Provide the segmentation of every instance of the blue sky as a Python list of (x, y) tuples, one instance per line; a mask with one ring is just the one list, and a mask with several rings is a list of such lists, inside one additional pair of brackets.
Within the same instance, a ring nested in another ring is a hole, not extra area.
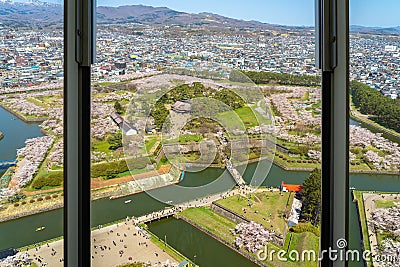
[[(111, 5), (116, 6), (126, 4), (140, 4), (156, 6), (166, 6), (176, 10), (194, 13), (204, 12), (205, 11), (230, 17), (248, 20), (256, 20), (271, 23), (289, 25), (314, 25), (314, 0), (214, 0), (97, 0), (99, 5)], [(350, 0), (350, 23), (353, 25), (376, 26), (388, 27), (389, 26), (400, 26), (400, 0)]]
[[(116, 6), (132, 4), (139, 4), (155, 6), (165, 6), (175, 10), (192, 13), (209, 12), (240, 19), (249, 20), (256, 20), (269, 23), (288, 25), (305, 25), (309, 26), (314, 24), (314, 0), (97, 0), (98, 5), (112, 6)], [(377, 26), (386, 27), (395, 26), (400, 26), (400, 0), (350, 0), (350, 25)], [(62, 3), (62, 0), (46, 0), (52, 2)], [(19, 0), (23, 2), (28, 0)]]

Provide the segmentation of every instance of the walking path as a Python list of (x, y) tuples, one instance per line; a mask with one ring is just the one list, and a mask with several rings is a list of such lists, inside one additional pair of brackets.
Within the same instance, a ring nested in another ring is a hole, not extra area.
[(246, 190), (235, 189), (233, 190), (222, 193), (207, 196), (207, 197), (197, 199), (180, 204), (173, 207), (168, 208), (145, 215), (138, 217), (133, 217), (133, 222), (137, 224), (147, 223), (156, 220), (171, 216), (188, 208), (195, 207), (199, 207), (211, 205), (211, 203), (220, 199), (236, 195), (237, 194), (244, 193)]
[(228, 140), (224, 133), (222, 131), (217, 133), (218, 141), (219, 139), (220, 144), (218, 147), (218, 151), (224, 164), (225, 164), (226, 168), (231, 175), (235, 181), (237, 185), (243, 188), (246, 186), (246, 182), (244, 180), (242, 176), (232, 163), (231, 161), (224, 152), (224, 148), (228, 145)]
[[(150, 263), (153, 266), (163, 266), (159, 263), (169, 263), (171, 267), (173, 263), (177, 264), (177, 261), (170, 256), (162, 249), (150, 241), (146, 233), (136, 226), (132, 220), (109, 226), (92, 231), (92, 247), (91, 251), (92, 257), (92, 266), (101, 267), (112, 267), (127, 263), (142, 262)], [(48, 266), (52, 267), (63, 266), (63, 239), (55, 242), (37, 247), (28, 251), (31, 258), (38, 266)]]
[[(217, 200), (239, 194), (246, 194), (255, 190), (247, 187), (245, 188), (240, 188), (208, 196), (183, 203), (173, 207), (158, 211), (142, 216), (129, 218), (124, 222), (102, 228), (101, 224), (96, 230), (92, 231), (92, 266), (101, 267), (112, 267), (127, 263), (140, 262), (144, 262), (149, 263), (153, 266), (161, 266), (158, 262), (171, 264), (168, 266), (173, 266), (178, 263), (163, 250), (150, 241), (147, 233), (140, 229), (137, 225), (170, 216), (187, 208), (206, 206)], [(54, 242), (45, 244), (26, 251), (22, 251), (18, 253), (28, 253), (30, 258), (39, 266), (63, 266), (63, 240), (59, 240)]]
[[(162, 266), (157, 263), (178, 263), (163, 250), (150, 241), (146, 233), (141, 230), (137, 225), (172, 215), (187, 208), (209, 205), (214, 201), (237, 194), (247, 192), (243, 189), (235, 189), (230, 191), (205, 197), (182, 203), (182, 204), (146, 215), (135, 218), (128, 219), (124, 222), (102, 228), (100, 227), (92, 232), (92, 266), (101, 267), (113, 267), (124, 263), (143, 262), (149, 263), (153, 266)], [(48, 244), (36, 247), (27, 251), (21, 251), (20, 253), (28, 252), (31, 259), (39, 266), (63, 266), (63, 240), (59, 240)]]

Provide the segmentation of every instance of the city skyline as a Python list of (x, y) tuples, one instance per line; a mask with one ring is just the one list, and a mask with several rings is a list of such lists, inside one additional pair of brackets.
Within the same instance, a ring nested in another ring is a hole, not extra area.
[[(218, 1), (206, 0), (199, 2), (191, 1), (169, 0), (168, 1), (162, 0), (97, 0), (98, 6), (114, 6), (112, 7), (127, 5), (145, 5), (157, 7), (166, 7), (178, 11), (190, 13), (198, 13), (207, 12), (242, 20), (254, 20), (266, 23), (293, 26), (314, 26), (314, 0), (304, 0), (300, 1), (296, 0), (269, 1), (248, 0), (244, 6), (242, 1), (236, 0), (220, 0)], [(397, 14), (400, 9), (400, 2), (393, 0), (385, 0), (383, 5), (382, 1), (364, 0), (350, 0), (350, 25), (355, 25), (371, 27), (395, 27), (400, 26), (400, 19)], [(63, 4), (63, 0), (48, 0), (44, 2), (49, 2)], [(31, 0), (18, 0), (15, 2), (28, 2)], [(288, 14), (283, 17), (282, 14)]]

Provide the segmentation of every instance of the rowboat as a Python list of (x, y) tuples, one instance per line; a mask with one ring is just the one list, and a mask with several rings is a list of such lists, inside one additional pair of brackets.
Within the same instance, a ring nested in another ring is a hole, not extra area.
[(35, 232), (36, 231), (41, 231), (45, 229), (45, 227), (43, 226), (41, 227), (36, 228)]

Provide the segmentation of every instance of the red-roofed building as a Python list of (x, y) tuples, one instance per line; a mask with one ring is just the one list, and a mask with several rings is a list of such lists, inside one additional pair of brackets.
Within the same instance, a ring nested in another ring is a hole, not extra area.
[(287, 184), (284, 182), (282, 182), (280, 190), (285, 192), (289, 191), (290, 192), (301, 192), (301, 191), (303, 187), (302, 185)]

